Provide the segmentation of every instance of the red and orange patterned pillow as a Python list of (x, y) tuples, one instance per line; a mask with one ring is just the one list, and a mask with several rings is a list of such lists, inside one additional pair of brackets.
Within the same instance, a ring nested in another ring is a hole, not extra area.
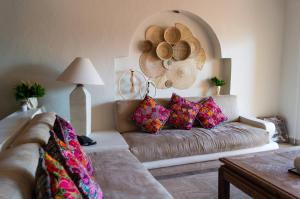
[(205, 128), (209, 129), (214, 127), (227, 120), (227, 117), (222, 113), (221, 109), (215, 102), (212, 97), (209, 97), (208, 99), (201, 102), (200, 103), (199, 114), (198, 112), (197, 118), (203, 128)]
[(81, 193), (84, 198), (87, 199), (102, 199), (103, 195), (99, 185), (94, 178), (94, 177), (89, 174), (86, 169), (81, 163), (74, 155), (72, 152), (64, 142), (57, 138), (53, 132), (49, 132), (51, 133), (51, 135), (48, 142), (46, 147), (46, 151), (53, 157), (59, 161), (64, 167), (73, 181), (74, 181), (78, 189)]
[(92, 163), (90, 159), (85, 153), (81, 147), (79, 142), (75, 131), (71, 124), (62, 118), (57, 115), (56, 114), (56, 119), (53, 128), (54, 132), (58, 138), (68, 145), (69, 149), (71, 150), (73, 154), (81, 163), (87, 170), (90, 175), (93, 175), (93, 168)]
[(175, 128), (184, 129), (188, 130), (192, 128), (193, 123), (199, 111), (199, 107), (200, 107), (198, 103), (191, 102), (173, 93), (173, 94), (169, 103), (169, 105), (171, 112), (168, 123), (174, 126)]
[(136, 124), (138, 126), (144, 131), (150, 133), (158, 133), (160, 130), (164, 125), (168, 119), (170, 114), (170, 111), (159, 104), (152, 98), (150, 96), (146, 96), (142, 102), (140, 103), (138, 107), (134, 112), (132, 116), (132, 119)]
[(51, 199), (55, 198), (76, 199), (82, 199), (82, 196), (77, 187), (67, 173), (63, 166), (56, 160), (47, 153), (40, 149), (40, 156), (38, 166), (36, 172), (36, 182), (35, 191), (36, 199)]

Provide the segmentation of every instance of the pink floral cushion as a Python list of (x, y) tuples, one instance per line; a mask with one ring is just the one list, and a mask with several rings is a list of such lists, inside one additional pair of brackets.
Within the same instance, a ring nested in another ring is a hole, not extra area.
[(53, 132), (50, 132), (51, 135), (47, 144), (46, 149), (47, 153), (48, 153), (54, 158), (60, 162), (64, 167), (73, 181), (74, 181), (78, 189), (81, 193), (84, 199), (102, 199), (103, 195), (99, 185), (96, 181), (94, 177), (89, 174), (86, 169), (81, 163), (74, 155), (67, 145), (59, 139), (57, 138)]
[(40, 149), (40, 156), (38, 166), (36, 172), (35, 187), (36, 199), (50, 199), (55, 198), (76, 199), (82, 199), (82, 196), (77, 187), (67, 173), (63, 166), (56, 160), (47, 153)]
[(168, 122), (176, 128), (188, 130), (192, 128), (193, 123), (196, 118), (197, 115), (200, 107), (198, 103), (191, 102), (173, 93), (173, 94), (169, 103), (169, 108), (170, 106), (171, 112), (170, 117)]
[(199, 121), (203, 128), (205, 128), (209, 129), (214, 127), (227, 120), (227, 118), (222, 112), (220, 108), (215, 102), (212, 97), (207, 98), (209, 99), (203, 101), (199, 103), (200, 105), (199, 112), (197, 116), (198, 121)]
[(152, 133), (158, 133), (168, 119), (170, 114), (170, 111), (157, 103), (156, 102), (155, 100), (148, 96), (147, 95), (141, 103), (140, 103), (138, 107), (134, 112), (132, 116), (132, 120), (136, 123), (136, 125), (142, 128), (145, 132)]
[(90, 175), (93, 175), (93, 168), (92, 163), (90, 159), (83, 150), (77, 138), (77, 136), (75, 131), (71, 124), (62, 118), (57, 115), (56, 114), (56, 119), (53, 128), (54, 132), (58, 138), (68, 145), (69, 148), (72, 152), (75, 157), (80, 161), (82, 165), (86, 168)]

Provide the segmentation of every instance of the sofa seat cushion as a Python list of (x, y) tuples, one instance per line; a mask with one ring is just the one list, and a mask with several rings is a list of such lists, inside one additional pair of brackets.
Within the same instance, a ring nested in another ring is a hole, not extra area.
[[(151, 199), (155, 198), (164, 199), (169, 199), (173, 198), (166, 190), (162, 185), (158, 183), (155, 179), (143, 165), (131, 154), (129, 150), (110, 150), (108, 151), (97, 152), (89, 154), (93, 162), (96, 180), (100, 184), (105, 198), (110, 199), (131, 199), (135, 198), (142, 199)], [(153, 134), (145, 133), (151, 135)]]
[(122, 134), (128, 144), (131, 151), (140, 161), (144, 162), (188, 156), (236, 150), (260, 146), (269, 143), (268, 132), (262, 129), (254, 127), (238, 122), (230, 122), (216, 127), (212, 129), (196, 128), (189, 130), (170, 129), (162, 130), (160, 134), (156, 135), (146, 134), (142, 132), (136, 132), (124, 133)]

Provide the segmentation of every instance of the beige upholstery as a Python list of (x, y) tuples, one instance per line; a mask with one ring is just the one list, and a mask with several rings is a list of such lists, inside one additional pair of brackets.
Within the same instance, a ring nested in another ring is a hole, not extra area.
[(220, 125), (212, 129), (197, 128), (193, 128), (190, 130), (170, 129), (162, 130), (158, 135), (141, 132), (131, 132), (122, 134), (129, 145), (131, 152), (142, 162), (146, 162), (167, 159), (213, 153), (236, 150), (261, 146), (269, 143), (269, 137), (268, 132), (263, 129), (236, 122), (231, 122)]
[[(116, 102), (115, 111), (115, 122), (117, 130), (122, 133), (127, 132), (134, 131), (138, 130), (138, 129), (131, 119), (132, 114), (139, 104), (141, 100), (122, 100)], [(228, 118), (227, 122), (235, 121), (239, 119), (239, 115), (237, 107), (237, 100), (236, 96), (230, 95), (222, 95), (220, 96), (213, 96), (216, 102), (221, 108), (223, 112)], [(168, 107), (168, 103), (170, 99), (157, 99), (157, 102), (166, 107)], [(199, 102), (202, 98), (198, 97), (192, 97), (190, 98), (185, 98), (187, 99), (195, 102)]]
[(251, 117), (241, 116), (239, 118), (239, 122), (250, 125), (255, 127), (264, 129), (265, 130), (269, 133), (269, 139), (272, 140), (274, 133), (275, 135), (276, 128), (275, 130), (275, 125), (273, 123), (259, 119)]
[(94, 169), (97, 182), (99, 183), (103, 191), (105, 199), (169, 199), (173, 198), (166, 190), (132, 154), (127, 150), (114, 150), (112, 151), (106, 151), (94, 153), (89, 154), (93, 162)]
[(52, 127), (54, 123), (56, 116), (55, 118), (55, 113), (51, 112), (45, 112), (47, 113), (42, 113), (35, 116), (26, 126), (23, 131), (20, 132), (20, 134), (13, 143), (12, 146), (15, 146), (26, 143), (37, 143), (41, 145), (42, 146), (46, 145), (50, 136), (49, 131)]
[(25, 144), (17, 147), (9, 149), (5, 151), (0, 154), (0, 198), (11, 199), (31, 199), (35, 197), (33, 197), (34, 189), (34, 183), (35, 173), (37, 166), (39, 157), (38, 144)]

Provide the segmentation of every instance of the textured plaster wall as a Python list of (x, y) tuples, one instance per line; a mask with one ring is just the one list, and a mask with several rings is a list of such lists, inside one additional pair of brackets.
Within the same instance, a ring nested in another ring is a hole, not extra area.
[(290, 136), (295, 137), (299, 140), (300, 138), (300, 80), (300, 25), (299, 21), (300, 17), (300, 1), (296, 0), (288, 0), (286, 6), (286, 12), (284, 32), (284, 39), (283, 54), (281, 74), (280, 101), (280, 107), (279, 111), (282, 116), (286, 119)]
[(113, 109), (112, 102), (115, 98), (114, 81), (114, 57), (128, 56), (130, 41), (137, 27), (147, 18), (158, 12), (175, 9), (187, 10), (199, 16), (211, 26), (220, 40), (223, 57), (232, 57), (232, 72), (231, 93), (239, 96), (239, 106), (242, 114), (267, 115), (278, 112), (279, 83), (283, 28), (284, 10), (284, 0), (189, 0), (88, 0), (53, 0), (49, 1), (31, 0), (2, 0), (0, 4), (0, 95), (0, 118), (19, 108), (13, 97), (12, 87), (21, 80), (35, 80), (41, 82), (47, 88), (47, 96), (40, 101), (48, 110), (52, 110), (64, 116), (69, 117), (69, 108), (68, 96), (74, 86), (54, 81), (56, 77), (62, 72), (73, 58), (77, 56), (85, 56), (91, 59), (105, 82), (106, 86), (87, 86), (92, 95), (93, 113), (93, 129), (105, 129), (113, 127)]

